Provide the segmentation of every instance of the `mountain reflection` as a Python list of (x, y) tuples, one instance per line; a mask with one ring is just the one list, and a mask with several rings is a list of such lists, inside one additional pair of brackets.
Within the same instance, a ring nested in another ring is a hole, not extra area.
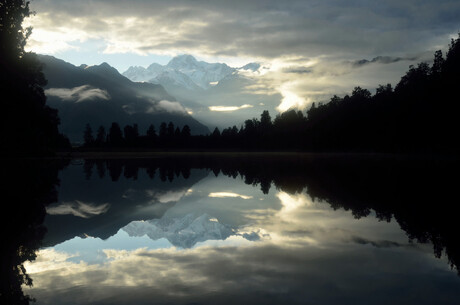
[(93, 168), (97, 168), (98, 173), (108, 172), (113, 181), (117, 181), (122, 174), (129, 179), (137, 179), (139, 169), (144, 169), (152, 179), (158, 170), (160, 180), (172, 182), (179, 178), (189, 179), (191, 169), (201, 169), (210, 172), (217, 177), (220, 174), (235, 178), (240, 177), (247, 184), (259, 187), (264, 194), (268, 193), (272, 185), (278, 189), (290, 194), (301, 193), (304, 189), (312, 199), (326, 202), (335, 209), (351, 210), (355, 218), (368, 217), (373, 209), (379, 220), (390, 222), (393, 218), (407, 234), (409, 239), (422, 243), (433, 243), (435, 257), (440, 257), (444, 251), (448, 258), (450, 265), (458, 270), (460, 263), (460, 253), (455, 225), (457, 218), (451, 211), (454, 198), (456, 198), (456, 181), (452, 178), (459, 168), (458, 161), (421, 158), (398, 157), (348, 156), (313, 156), (300, 154), (284, 155), (266, 155), (224, 154), (219, 155), (177, 157), (154, 159), (135, 159), (85, 160), (84, 170), (89, 179)]
[[(115, 234), (121, 228), (133, 221), (160, 218), (176, 202), (185, 195), (191, 186), (208, 175), (205, 171), (174, 167), (172, 163), (170, 168), (160, 160), (130, 160), (113, 159), (109, 160), (85, 160), (83, 164), (84, 176), (81, 172), (83, 167), (76, 165), (70, 165), (61, 174), (62, 183), (60, 188), (59, 201), (47, 206), (48, 215), (45, 222), (48, 232), (43, 241), (44, 246), (53, 246), (77, 236), (88, 236), (106, 239)], [(98, 174), (94, 176), (93, 169), (97, 169)]]
[[(145, 237), (180, 248), (189, 249), (184, 255), (167, 249), (160, 253), (135, 248), (133, 253), (140, 259), (153, 258), (152, 269), (167, 274), (173, 272), (160, 265), (160, 260), (169, 254), (192, 278), (190, 263), (199, 264), (203, 277), (211, 278), (218, 277), (214, 270), (221, 268), (231, 276), (238, 276), (223, 267), (232, 265), (231, 258), (218, 249), (205, 248), (197, 249), (195, 245), (228, 240), (238, 243), (276, 238), (260, 228), (247, 226), (242, 217), (257, 219), (279, 219), (280, 223), (299, 222), (311, 222), (303, 208), (318, 205), (328, 205), (335, 210), (350, 211), (356, 219), (373, 215), (385, 223), (395, 220), (411, 241), (433, 244), (435, 257), (445, 254), (451, 267), (459, 270), (460, 258), (454, 208), (457, 187), (455, 179), (450, 178), (459, 170), (458, 161), (420, 158), (360, 156), (313, 156), (300, 154), (280, 155), (212, 154), (168, 157), (127, 159), (90, 159), (68, 162), (29, 162), (8, 166), (2, 173), (5, 183), (1, 189), (8, 198), (16, 198), (8, 215), (9, 223), (4, 222), (4, 230), (14, 233), (7, 236), (2, 257), (2, 286), (1, 297), (5, 304), (27, 304), (30, 300), (22, 294), (21, 286), (32, 282), (22, 265), (25, 261), (34, 259), (40, 246), (51, 247), (76, 238), (94, 237), (107, 242), (124, 234), (139, 238)], [(243, 208), (246, 202), (252, 201), (253, 214), (243, 212), (234, 219), (217, 211), (206, 213), (185, 205), (179, 214), (169, 213), (181, 200), (194, 195), (194, 187), (203, 180), (214, 176), (232, 178), (261, 189), (259, 194), (274, 194), (279, 201), (277, 206), (269, 206), (253, 192), (216, 188), (199, 195), (200, 200), (222, 200), (222, 208), (230, 214), (227, 200), (238, 200)], [(235, 250), (235, 257), (248, 264), (247, 268), (266, 274), (273, 273), (285, 278), (285, 271), (275, 270), (275, 264), (295, 269), (294, 262), (305, 264), (298, 252), (289, 253), (272, 246), (261, 246), (251, 250)], [(300, 226), (283, 226), (278, 231), (290, 239), (293, 247), (299, 247), (297, 236), (302, 236), (301, 242), (315, 244), (315, 237)], [(382, 239), (376, 240), (362, 236), (349, 236), (351, 243), (379, 248), (399, 248), (408, 246), (393, 240)], [(109, 259), (124, 257), (125, 251), (105, 247), (104, 254)], [(300, 278), (319, 271), (303, 264)], [(262, 268), (258, 259), (273, 263), (273, 270)], [(209, 258), (207, 267), (197, 260), (204, 256)], [(50, 249), (44, 249), (45, 254), (59, 256)], [(146, 272), (134, 267), (137, 261), (132, 261), (132, 268), (142, 274)], [(65, 261), (70, 257), (58, 258), (57, 263)], [(300, 284), (291, 278), (293, 287)], [(281, 262), (287, 258), (293, 264)], [(244, 278), (234, 279), (245, 282)], [(337, 264), (337, 269), (345, 269)]]
[(146, 235), (153, 240), (157, 240), (165, 237), (173, 246), (184, 248), (192, 248), (197, 242), (211, 240), (224, 240), (234, 234), (234, 230), (230, 226), (219, 223), (216, 219), (207, 214), (199, 215), (188, 214), (182, 218), (164, 218), (145, 221), (135, 221), (122, 228), (125, 231), (131, 236), (142, 236)]

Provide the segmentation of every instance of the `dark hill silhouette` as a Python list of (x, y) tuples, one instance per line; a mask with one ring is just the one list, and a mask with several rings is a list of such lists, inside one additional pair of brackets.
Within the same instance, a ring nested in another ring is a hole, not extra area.
[(122, 125), (138, 123), (140, 129), (145, 130), (153, 123), (157, 129), (162, 121), (172, 121), (178, 126), (189, 125), (195, 134), (205, 134), (209, 132), (208, 128), (193, 118), (159, 85), (132, 82), (122, 75), (115, 69), (106, 63), (95, 66), (82, 66), (78, 67), (50, 56), (39, 55), (39, 59), (43, 64), (43, 70), (48, 82), (46, 87), (49, 104), (59, 110), (62, 123), (61, 129), (73, 142), (81, 142), (82, 131), (87, 123), (96, 126), (102, 125), (109, 126), (113, 122), (117, 122)]

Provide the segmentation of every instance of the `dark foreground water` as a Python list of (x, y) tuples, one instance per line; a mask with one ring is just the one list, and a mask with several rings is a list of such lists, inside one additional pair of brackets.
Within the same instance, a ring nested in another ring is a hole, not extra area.
[[(27, 302), (23, 294), (36, 298), (37, 304), (460, 304), (460, 296), (458, 220), (455, 208), (458, 203), (458, 167), (456, 162), (386, 158), (290, 156), (286, 157), (238, 156), (196, 157), (188, 158), (70, 160), (61, 164), (21, 164), (9, 178), (15, 182), (5, 192), (15, 192), (19, 201), (8, 203), (16, 208), (3, 220), (12, 219), (16, 224), (6, 229), (8, 249), (3, 254), (3, 288), (2, 294), (14, 303)], [(28, 286), (29, 276), (34, 286)]]

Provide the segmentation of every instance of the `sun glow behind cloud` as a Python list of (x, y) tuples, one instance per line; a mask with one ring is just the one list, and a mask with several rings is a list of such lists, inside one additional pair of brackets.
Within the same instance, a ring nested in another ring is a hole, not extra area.
[(283, 112), (293, 108), (304, 109), (309, 102), (309, 99), (306, 99), (298, 95), (291, 89), (292, 83), (286, 83), (281, 86), (280, 91), (280, 92), (283, 97), (281, 103), (277, 108), (280, 112)]

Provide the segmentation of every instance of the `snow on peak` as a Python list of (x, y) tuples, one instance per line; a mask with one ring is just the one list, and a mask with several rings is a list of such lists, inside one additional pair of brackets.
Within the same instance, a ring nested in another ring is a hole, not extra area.
[(260, 63), (249, 63), (239, 69), (244, 70), (249, 70), (255, 72), (260, 69), (261, 66)]
[(198, 61), (191, 55), (179, 55), (170, 60), (170, 61), (167, 65), (169, 68), (181, 70), (185, 68), (190, 68), (192, 69), (198, 67), (199, 65)]
[(197, 90), (208, 89), (221, 80), (238, 70), (223, 63), (209, 63), (202, 61), (198, 61), (191, 55), (181, 55), (173, 58), (167, 65), (163, 66), (155, 63), (151, 65), (146, 69), (141, 67), (130, 67), (123, 75), (133, 81), (146, 81), (167, 86), (170, 85), (180, 86), (192, 90)]

